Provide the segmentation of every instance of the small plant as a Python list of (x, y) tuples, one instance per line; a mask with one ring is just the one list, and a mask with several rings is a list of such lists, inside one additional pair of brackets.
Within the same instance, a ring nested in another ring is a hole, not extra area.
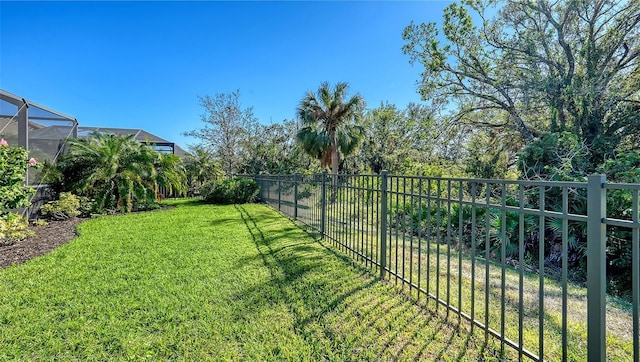
[(201, 189), (202, 196), (207, 203), (222, 204), (238, 204), (255, 202), (259, 191), (259, 186), (255, 181), (241, 178), (234, 178), (222, 181), (211, 181), (203, 185)]
[(29, 223), (27, 219), (19, 214), (11, 213), (6, 213), (0, 217), (0, 245), (11, 245), (34, 234), (33, 231), (29, 230)]
[(38, 219), (33, 222), (34, 226), (39, 227), (45, 226), (49, 224), (46, 220), (42, 219)]
[(41, 213), (46, 217), (52, 220), (65, 220), (80, 215), (80, 208), (81, 204), (79, 198), (71, 193), (64, 192), (60, 194), (59, 200), (49, 202), (40, 208)]

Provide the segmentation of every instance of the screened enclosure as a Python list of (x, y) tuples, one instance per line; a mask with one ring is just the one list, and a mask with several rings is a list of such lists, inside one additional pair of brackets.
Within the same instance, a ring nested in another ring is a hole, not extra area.
[[(64, 151), (65, 140), (77, 136), (78, 121), (72, 117), (50, 109), (0, 89), (0, 138), (4, 138), (10, 145), (24, 147), (29, 153), (29, 157), (33, 157), (40, 163), (47, 161), (52, 162)], [(28, 185), (38, 185), (40, 178), (41, 169), (29, 169), (26, 181)]]
[[(29, 157), (33, 157), (40, 163), (47, 161), (54, 162), (65, 150), (65, 143), (69, 138), (86, 137), (93, 133), (123, 135), (133, 135), (137, 141), (148, 145), (159, 152), (173, 154), (182, 157), (186, 155), (185, 151), (174, 143), (141, 129), (79, 126), (76, 119), (0, 89), (0, 137), (6, 140), (10, 145), (23, 147), (29, 151)], [(41, 169), (29, 169), (26, 181), (28, 185), (39, 187), (41, 183)]]

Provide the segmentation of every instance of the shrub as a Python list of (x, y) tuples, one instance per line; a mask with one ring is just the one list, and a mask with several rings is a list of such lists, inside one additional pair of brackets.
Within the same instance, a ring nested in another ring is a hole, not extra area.
[(10, 245), (27, 237), (33, 235), (33, 231), (28, 229), (29, 223), (27, 219), (19, 214), (11, 213), (6, 213), (0, 217), (0, 245)]
[(59, 200), (49, 202), (40, 208), (41, 213), (46, 217), (53, 220), (65, 220), (80, 215), (80, 199), (71, 193), (64, 192), (60, 194)]
[(30, 198), (34, 192), (32, 188), (24, 185), (27, 167), (36, 166), (36, 161), (32, 158), (27, 161), (28, 153), (24, 148), (18, 147), (11, 147), (6, 140), (0, 138), (0, 244), (12, 244), (31, 235), (33, 232), (28, 229), (29, 224), (27, 219), (22, 216), (8, 211), (8, 210), (30, 206)]
[(27, 167), (36, 165), (36, 161), (33, 158), (27, 161), (28, 153), (24, 148), (18, 147), (11, 147), (4, 139), (0, 139), (0, 215), (7, 212), (7, 210), (30, 206), (29, 198), (33, 195), (34, 191), (31, 187), (24, 186)]
[(259, 191), (259, 186), (255, 181), (241, 178), (235, 178), (222, 181), (210, 181), (204, 184), (201, 189), (201, 194), (206, 203), (223, 204), (238, 204), (255, 202)]
[(34, 226), (39, 227), (45, 226), (49, 224), (46, 220), (42, 219), (38, 219), (34, 221)]

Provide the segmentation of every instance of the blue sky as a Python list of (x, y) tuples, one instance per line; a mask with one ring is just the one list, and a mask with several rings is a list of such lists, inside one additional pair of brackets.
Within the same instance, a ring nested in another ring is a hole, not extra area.
[(412, 20), (416, 22), (440, 21), (443, 9), (450, 1), (396, 2), (85, 2), (2, 2), (0, 6), (0, 88), (78, 119), (81, 125), (92, 126), (141, 128), (184, 146), (198, 142), (180, 133), (202, 127), (200, 115), (204, 112), (196, 97), (240, 90), (242, 107), (252, 106), (259, 121), (266, 124), (294, 118), (297, 104), (307, 91), (317, 89), (321, 82), (349, 81), (351, 93), (360, 92), (372, 109), (385, 100), (404, 108), (409, 102), (421, 101), (415, 87), (422, 69), (419, 65), (411, 66), (402, 51), (402, 31)]

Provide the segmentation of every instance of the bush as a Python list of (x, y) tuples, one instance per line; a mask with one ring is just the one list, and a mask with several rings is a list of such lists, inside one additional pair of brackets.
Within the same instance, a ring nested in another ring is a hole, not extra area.
[(60, 194), (59, 200), (49, 202), (40, 208), (41, 213), (46, 217), (53, 220), (65, 220), (80, 215), (80, 199), (71, 193), (64, 192)]
[(0, 245), (11, 245), (29, 236), (33, 235), (33, 231), (28, 229), (29, 223), (27, 219), (19, 214), (11, 213), (6, 213), (0, 217)]
[(33, 158), (27, 161), (28, 153), (23, 147), (11, 147), (4, 139), (0, 139), (0, 216), (8, 210), (24, 207), (28, 207), (30, 203), (29, 198), (33, 195), (34, 191), (31, 187), (23, 186), (25, 179), (27, 167), (36, 165), (36, 161)]
[(6, 244), (10, 245), (33, 234), (28, 228), (29, 224), (27, 219), (20, 215), (8, 211), (17, 208), (28, 207), (30, 204), (30, 198), (34, 192), (33, 188), (24, 185), (27, 167), (36, 166), (36, 161), (32, 158), (27, 161), (28, 153), (23, 147), (15, 147), (9, 146), (8, 142), (4, 139), (0, 139), (0, 245)]
[(259, 191), (259, 186), (255, 181), (241, 178), (235, 178), (222, 181), (210, 181), (204, 184), (201, 189), (201, 194), (206, 203), (221, 204), (238, 204), (255, 202)]

